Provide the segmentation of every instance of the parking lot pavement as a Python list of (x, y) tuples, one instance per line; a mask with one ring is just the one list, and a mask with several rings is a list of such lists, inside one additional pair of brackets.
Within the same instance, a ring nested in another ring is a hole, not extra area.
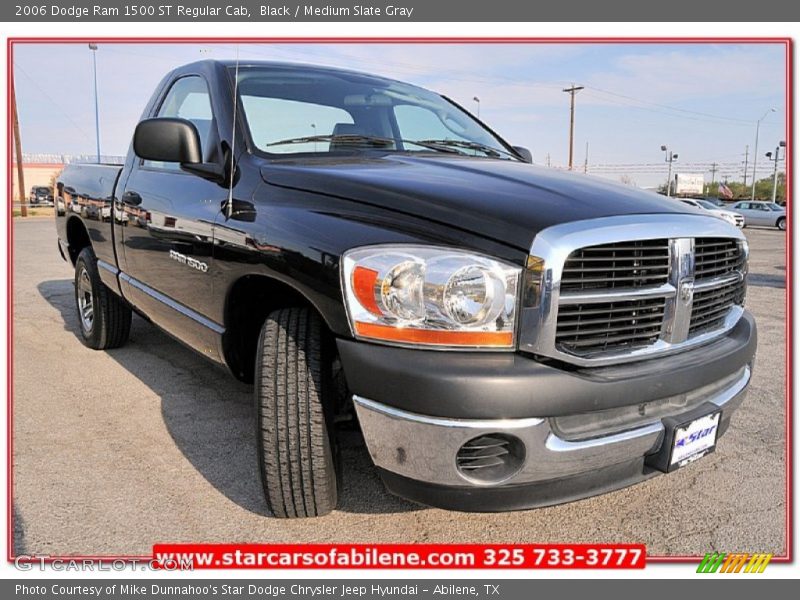
[(14, 221), (14, 496), (15, 554), (147, 555), (158, 541), (351, 542), (643, 542), (654, 555), (701, 555), (710, 550), (785, 552), (785, 234), (776, 230), (745, 229), (751, 248), (751, 277), (747, 303), (759, 322), (760, 344), (751, 391), (715, 453), (686, 468), (614, 493), (564, 505), (530, 511), (494, 514), (468, 514), (425, 508), (386, 494), (356, 433), (344, 439), (344, 478), (340, 509), (329, 516), (308, 520), (280, 520), (269, 517), (258, 486), (250, 390), (139, 318), (135, 318), (129, 345), (106, 353), (87, 350), (77, 338), (78, 323), (73, 306), (72, 268), (58, 256), (52, 220)]

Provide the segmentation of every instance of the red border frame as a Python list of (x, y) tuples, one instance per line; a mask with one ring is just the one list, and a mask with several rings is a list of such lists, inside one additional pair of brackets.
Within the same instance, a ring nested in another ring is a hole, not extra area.
[[(784, 44), (786, 53), (786, 178), (788, 227), (786, 233), (786, 320), (787, 328), (785, 361), (786, 383), (786, 554), (772, 558), (773, 563), (792, 563), (794, 548), (792, 534), (793, 515), (792, 492), (792, 390), (792, 299), (793, 281), (792, 258), (793, 241), (792, 232), (793, 195), (792, 191), (793, 173), (793, 39), (786, 37), (662, 37), (621, 38), (609, 37), (563, 37), (541, 38), (513, 37), (389, 37), (385, 38), (375, 37), (179, 37), (82, 37), (52, 37), (48, 38), (20, 37), (7, 39), (7, 159), (8, 163), (7, 188), (8, 198), (12, 197), (12, 151), (11, 90), (13, 83), (13, 44), (82, 43), (142, 44), (171, 43), (176, 44), (214, 42), (290, 44), (304, 43), (419, 44), (451, 44), (458, 43), (481, 44), (514, 43), (537, 44), (572, 43), (599, 44), (636, 44), (739, 43), (762, 44)], [(13, 203), (9, 202), (7, 233), (8, 254), (7, 297), (8, 308), (7, 371), (8, 382), (7, 423), (8, 480), (7, 499), (8, 533), (7, 542), (7, 562), (13, 562), (13, 422)], [(150, 560), (148, 556), (79, 556), (50, 557), (46, 562), (75, 560)], [(647, 556), (647, 563), (696, 563), (702, 558), (698, 556)]]

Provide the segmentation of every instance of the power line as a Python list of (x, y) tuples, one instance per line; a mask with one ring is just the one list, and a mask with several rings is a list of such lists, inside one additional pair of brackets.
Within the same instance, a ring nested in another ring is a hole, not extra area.
[(586, 85), (587, 88), (593, 90), (613, 96), (633, 101), (644, 104), (666, 109), (673, 111), (695, 115), (715, 119), (737, 122), (745, 124), (752, 125), (754, 121), (743, 119), (717, 115), (673, 106), (644, 100), (593, 86)]
[(17, 62), (14, 62), (14, 68), (16, 72), (17, 68), (41, 94), (54, 106), (58, 109), (61, 113), (74, 128), (89, 140), (91, 140), (92, 136), (76, 123), (68, 113), (62, 108), (60, 104), (49, 95), (46, 90), (39, 85), (34, 78), (27, 73)]

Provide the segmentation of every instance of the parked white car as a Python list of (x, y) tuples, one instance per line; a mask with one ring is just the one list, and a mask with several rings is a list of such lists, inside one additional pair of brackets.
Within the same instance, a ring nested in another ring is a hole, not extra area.
[(705, 211), (725, 220), (739, 228), (743, 228), (745, 224), (745, 219), (743, 215), (738, 212), (722, 209), (713, 203), (709, 201), (701, 199), (693, 199), (685, 198), (679, 200), (686, 204)]

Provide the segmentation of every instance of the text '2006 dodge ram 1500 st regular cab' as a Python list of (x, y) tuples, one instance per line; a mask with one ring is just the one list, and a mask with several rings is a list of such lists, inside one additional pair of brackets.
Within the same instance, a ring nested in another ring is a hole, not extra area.
[(741, 232), (726, 222), (658, 196), (584, 176), (534, 167), (525, 148), (513, 147), (450, 99), (409, 84), (345, 70), (276, 63), (204, 61), (178, 68), (163, 79), (146, 108), (124, 165), (69, 165), (56, 183), (63, 209), (56, 218), (60, 251), (75, 267), (75, 296), (83, 342), (92, 349), (116, 348), (127, 341), (133, 310), (254, 387), (256, 440), (263, 491), (272, 513), (283, 518), (321, 515), (336, 508), (340, 470), (336, 429), (355, 415), (373, 460), (389, 491), (424, 504), (463, 510), (490, 511), (543, 506), (613, 490), (685, 465), (713, 451), (749, 385), (756, 346), (756, 326), (744, 307), (748, 246)]

